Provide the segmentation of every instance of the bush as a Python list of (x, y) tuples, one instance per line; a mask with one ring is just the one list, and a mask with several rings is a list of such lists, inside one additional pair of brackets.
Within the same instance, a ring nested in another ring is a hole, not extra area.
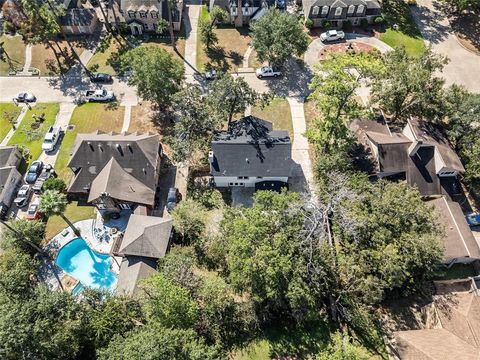
[(417, 4), (416, 0), (406, 0), (407, 4), (411, 6), (415, 6)]
[(57, 178), (48, 178), (43, 185), (43, 190), (55, 190), (61, 193), (65, 192), (66, 190), (66, 186), (65, 182), (61, 179)]
[(342, 29), (346, 31), (350, 31), (352, 28), (352, 24), (350, 20), (345, 20), (347, 21), (344, 21), (342, 25)]
[(363, 18), (362, 18), (360, 22), (360, 26), (364, 29), (366, 29), (367, 28), (369, 24), (367, 19)]
[(5, 21), (4, 24), (3, 29), (5, 33), (14, 33), (16, 32), (16, 28), (11, 22), (7, 21)]
[(324, 21), (326, 22), (323, 22), (322, 27), (328, 30), (329, 29), (330, 29), (332, 25), (331, 26), (331, 22), (328, 21)]
[(307, 29), (312, 29), (314, 25), (314, 24), (313, 20), (309, 19), (306, 19), (304, 24)]
[(385, 22), (385, 18), (383, 16), (379, 16), (374, 19), (374, 23), (380, 25), (380, 24), (384, 24)]

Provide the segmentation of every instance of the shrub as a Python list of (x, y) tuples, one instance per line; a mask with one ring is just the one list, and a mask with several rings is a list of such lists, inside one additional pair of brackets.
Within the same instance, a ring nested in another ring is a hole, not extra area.
[(324, 22), (323, 22), (322, 26), (324, 27), (322, 28), (329, 29), (330, 29), (332, 25), (331, 26), (331, 22), (327, 21), (326, 21)]
[(362, 18), (360, 22), (360, 26), (364, 29), (366, 29), (367, 28), (369, 24), (367, 19), (363, 18)]
[(16, 29), (16, 28), (11, 22), (7, 21), (5, 21), (4, 24), (3, 29), (5, 33), (15, 33)]
[(385, 22), (385, 18), (383, 16), (379, 16), (374, 19), (374, 23), (380, 25), (380, 24), (384, 24)]
[(313, 20), (309, 19), (306, 19), (304, 24), (307, 29), (312, 29), (314, 25), (314, 24)]
[(55, 190), (62, 193), (66, 191), (66, 186), (65, 182), (61, 179), (57, 178), (50, 178), (45, 181), (45, 182), (43, 186), (43, 190)]
[(350, 31), (352, 28), (352, 24), (350, 20), (347, 20), (343, 22), (342, 26), (343, 30), (348, 31)]
[(417, 4), (416, 0), (408, 0), (406, 1), (408, 5), (413, 6), (415, 6)]

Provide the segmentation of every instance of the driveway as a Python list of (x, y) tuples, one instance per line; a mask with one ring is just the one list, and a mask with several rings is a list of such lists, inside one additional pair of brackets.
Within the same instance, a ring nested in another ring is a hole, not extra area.
[(417, 0), (417, 6), (412, 7), (412, 11), (413, 17), (422, 34), (426, 44), (431, 44), (433, 50), (437, 53), (448, 57), (450, 61), (445, 67), (442, 75), (445, 79), (447, 85), (456, 84), (462, 85), (468, 90), (472, 92), (480, 93), (480, 56), (477, 55), (465, 49), (459, 44), (446, 16), (447, 11), (442, 9), (443, 3), (436, 0)]

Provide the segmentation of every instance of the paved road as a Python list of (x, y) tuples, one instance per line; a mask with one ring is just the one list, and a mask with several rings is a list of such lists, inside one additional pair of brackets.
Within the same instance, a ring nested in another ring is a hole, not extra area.
[(442, 9), (442, 2), (435, 0), (417, 0), (417, 6), (412, 8), (413, 17), (422, 34), (426, 44), (431, 44), (434, 51), (447, 57), (451, 60), (445, 67), (442, 75), (445, 79), (447, 85), (455, 83), (463, 86), (468, 90), (472, 92), (480, 93), (480, 56), (466, 50), (459, 44), (446, 16), (446, 11)]

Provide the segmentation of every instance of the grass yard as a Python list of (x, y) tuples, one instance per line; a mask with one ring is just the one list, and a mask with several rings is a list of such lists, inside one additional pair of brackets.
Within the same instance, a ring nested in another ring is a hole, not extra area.
[[(28, 110), (14, 134), (8, 143), (8, 145), (20, 145), (29, 149), (29, 157), (27, 161), (27, 166), (34, 160), (38, 158), (42, 152), (41, 148), (45, 134), (50, 126), (54, 124), (59, 108), (59, 103), (38, 103), (29, 110)], [(32, 116), (34, 115), (37, 117), (42, 115), (44, 113), (45, 119), (38, 129), (33, 130), (31, 126), (35, 121)]]
[(257, 59), (256, 53), (255, 49), (254, 51), (253, 49), (248, 60), (248, 67), (252, 68), (256, 68), (255, 69), (263, 66), (264, 64)]
[(294, 134), (291, 114), (290, 107), (287, 100), (283, 98), (276, 97), (271, 101), (269, 105), (263, 108), (257, 107), (252, 108), (251, 114), (255, 116), (268, 121), (272, 122), (274, 130), (287, 130), (293, 143), (293, 138)]
[(0, 103), (0, 143), (10, 130), (12, 126), (8, 118), (16, 119), (21, 112), (21, 108), (12, 103)]
[[(215, 32), (218, 38), (218, 42), (216, 46), (207, 51), (200, 40), (200, 34), (197, 43), (197, 69), (200, 71), (204, 71), (208, 68), (220, 69), (224, 71), (236, 71), (237, 69), (242, 67), (244, 55), (251, 40), (248, 29), (246, 28), (236, 28), (228, 26), (222, 26), (215, 30)], [(210, 18), (207, 8), (203, 5), (200, 19), (209, 20)]]
[(88, 133), (97, 130), (108, 132), (112, 131), (116, 132), (120, 132), (123, 124), (124, 110), (124, 106), (113, 106), (110, 104), (86, 103), (75, 108), (70, 121), (69, 125), (73, 125), (73, 128), (66, 131), (61, 146), (55, 165), (55, 169), (59, 176), (68, 184), (71, 179), (72, 175), (70, 170), (67, 166), (77, 133)]
[(316, 110), (314, 101), (310, 100), (306, 100), (304, 104), (304, 111), (306, 123), (306, 128), (309, 129), (312, 125), (314, 120), (318, 115), (318, 111)]
[[(408, 54), (412, 56), (420, 56), (425, 50), (425, 46), (420, 32), (415, 23), (411, 14), (409, 6), (403, 2), (389, 3), (389, 7), (384, 10), (386, 19), (389, 25), (385, 30), (380, 33), (380, 40), (395, 48), (400, 46), (404, 46)], [(392, 28), (395, 23), (398, 27), (398, 31)]]
[[(90, 219), (95, 217), (95, 207), (86, 205), (81, 206), (75, 201), (68, 204), (65, 211), (64, 215), (73, 223), (86, 219)], [(45, 236), (45, 243), (59, 233), (68, 226), (63, 219), (59, 216), (53, 216), (48, 219), (46, 227)]]
[[(38, 44), (33, 46), (32, 53), (32, 61), (31, 66), (40, 70), (40, 75), (43, 76), (59, 74), (58, 64), (56, 60), (54, 52), (45, 44)], [(71, 51), (68, 45), (65, 41), (59, 41), (58, 43), (61, 48), (69, 55), (68, 59), (66, 60), (59, 54), (62, 65), (64, 71), (68, 71), (75, 62), (76, 60)], [(74, 42), (72, 43), (78, 55), (81, 55), (84, 49), (83, 45), (79, 42)], [(54, 47), (56, 48), (56, 44)]]
[(24, 64), (25, 58), (25, 50), (26, 46), (22, 39), (21, 35), (12, 36), (4, 35), (0, 37), (0, 43), (3, 43), (5, 54), (0, 61), (0, 75), (8, 75), (11, 66), (15, 68), (22, 69)]
[(116, 59), (120, 45), (112, 38), (106, 41), (108, 42), (105, 45), (100, 47), (90, 60), (87, 65), (88, 69), (96, 72), (100, 72), (109, 74), (114, 75), (117, 73), (109, 62), (110, 59)]

